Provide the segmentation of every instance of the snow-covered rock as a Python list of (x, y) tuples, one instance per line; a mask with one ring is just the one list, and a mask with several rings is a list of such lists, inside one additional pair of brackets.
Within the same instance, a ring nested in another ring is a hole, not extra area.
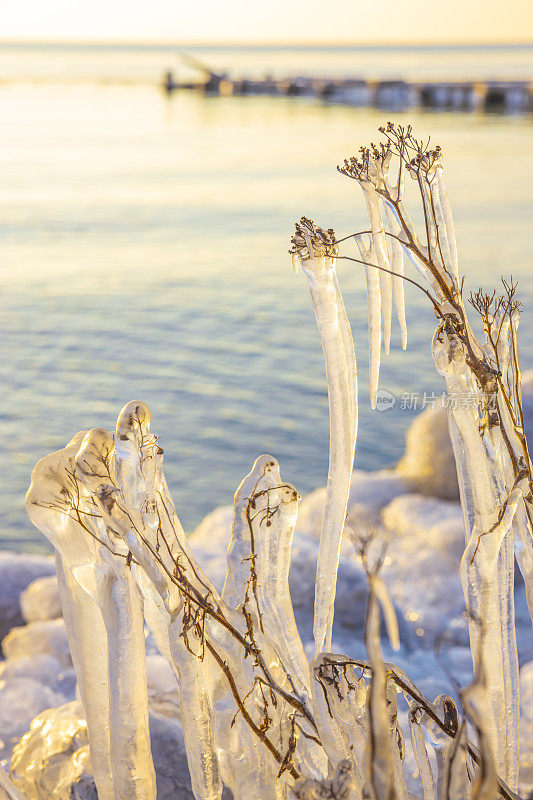
[[(86, 723), (80, 703), (75, 701), (41, 713), (32, 721), (30, 730), (21, 740), (15, 749), (11, 763), (10, 776), (14, 783), (30, 800), (98, 800), (91, 769)], [(151, 712), (149, 720), (152, 752), (157, 778), (157, 800), (193, 800), (182, 732), (180, 723)]]
[(447, 500), (459, 500), (459, 491), (454, 456), (449, 435), (446, 409), (441, 404), (424, 409), (413, 421), (406, 434), (406, 451), (397, 466), (397, 473), (407, 479), (414, 491)]
[(218, 591), (222, 590), (227, 567), (226, 552), (230, 541), (233, 515), (233, 506), (222, 506), (215, 509), (203, 519), (191, 535), (189, 540), (194, 555)]
[(35, 716), (46, 709), (55, 707), (64, 703), (66, 699), (64, 695), (33, 679), (20, 677), (0, 683), (0, 760), (10, 758), (13, 748), (20, 738), (29, 728), (31, 721)]
[(156, 654), (149, 654), (146, 659), (147, 683), (150, 710), (160, 715), (178, 720), (180, 708), (178, 686), (177, 680), (168, 662), (163, 656)]
[[(378, 522), (381, 509), (395, 497), (411, 490), (409, 482), (392, 470), (382, 470), (374, 472), (368, 472), (361, 470), (353, 470), (348, 505), (345, 533), (349, 536), (375, 526)], [(326, 489), (322, 487), (305, 496), (300, 503), (296, 530), (315, 538), (319, 538), (325, 499)]]
[(23, 591), (38, 577), (55, 575), (55, 563), (53, 558), (35, 555), (21, 555), (9, 552), (0, 552), (0, 641), (15, 626), (22, 625), (24, 621), (21, 613), (20, 602), (20, 597)]
[(62, 616), (62, 609), (57, 578), (55, 574), (50, 576), (39, 578), (31, 583), (20, 596), (20, 605), (23, 618), (27, 623), (36, 621), (56, 619)]
[(39, 653), (17, 658), (11, 658), (0, 663), (0, 687), (4, 683), (16, 679), (25, 678), (37, 681), (53, 689), (57, 689), (64, 675), (68, 670), (64, 670), (58, 659), (47, 653)]
[(463, 618), (464, 600), (458, 572), (461, 557), (464, 547), (464, 532), (462, 512), (459, 504), (428, 497), (421, 494), (406, 494), (394, 499), (382, 512), (382, 520), (388, 543), (383, 575), (392, 597), (406, 619), (413, 624), (416, 634), (424, 643), (432, 644), (437, 637), (445, 633), (447, 642), (464, 645), (468, 643), (466, 622)]
[[(396, 468), (398, 474), (409, 481), (411, 490), (448, 500), (459, 500), (459, 494), (455, 462), (448, 430), (446, 409), (440, 404), (436, 403), (434, 407), (428, 407), (416, 416), (406, 434), (406, 449)], [(528, 370), (522, 374), (522, 391), (525, 433), (529, 441), (533, 441), (533, 370)]]
[(33, 622), (21, 627), (13, 628), (7, 636), (2, 640), (2, 648), (6, 659), (18, 659), (43, 653), (52, 655), (58, 660), (62, 667), (70, 668), (72, 664), (65, 625), (63, 619), (58, 619)]

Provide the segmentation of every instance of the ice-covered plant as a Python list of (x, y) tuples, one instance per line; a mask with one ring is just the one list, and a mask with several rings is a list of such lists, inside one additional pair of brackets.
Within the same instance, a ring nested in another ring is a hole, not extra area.
[[(518, 669), (514, 617), (514, 561), (515, 553), (527, 588), (529, 610), (533, 614), (533, 474), (524, 430), (517, 335), (520, 305), (515, 296), (516, 284), (504, 280), (502, 296), (479, 291), (469, 297), (471, 306), (481, 315), (485, 340), (479, 341), (469, 322), (459, 270), (454, 224), (444, 181), (442, 151), (414, 138), (411, 128), (390, 124), (380, 129), (384, 142), (366, 147), (338, 168), (341, 173), (357, 181), (363, 190), (369, 214), (370, 230), (356, 235), (365, 267), (401, 281), (404, 253), (415, 266), (424, 283), (421, 287), (432, 303), (438, 323), (431, 347), (436, 368), (443, 375), (450, 398), (448, 404), (449, 426), (457, 465), (467, 544), (461, 564), (461, 576), (468, 613), (475, 673), (485, 684), (489, 736), (498, 769), (515, 790), (518, 782)], [(382, 306), (384, 317), (384, 343), (387, 351), (390, 325), (390, 282), (368, 282), (369, 309), (371, 394), (375, 393), (381, 337), (379, 315)], [(423, 215), (424, 227), (423, 242), (415, 230), (406, 206), (406, 177), (412, 179)], [(402, 300), (396, 292), (398, 315), (404, 344), (405, 330)]]
[[(26, 506), (31, 519), (54, 544), (67, 630), (88, 724), (92, 763), (100, 800), (155, 800), (155, 785), (149, 744), (143, 618), (179, 681), (182, 723), (193, 791), (197, 800), (220, 800), (225, 785), (237, 800), (394, 800), (410, 800), (404, 760), (408, 740), (418, 766), (422, 800), (513, 799), (517, 781), (517, 689), (512, 594), (512, 528), (516, 532), (517, 554), (527, 582), (531, 572), (531, 470), (523, 428), (516, 330), (518, 308), (512, 283), (501, 300), (478, 293), (471, 300), (484, 319), (487, 342), (479, 343), (468, 324), (458, 272), (453, 223), (442, 177), (441, 153), (417, 143), (409, 130), (388, 125), (383, 146), (365, 149), (340, 170), (361, 183), (369, 212), (371, 230), (355, 236), (366, 268), (369, 303), (371, 399), (376, 397), (383, 322), (385, 350), (389, 346), (393, 298), (405, 346), (404, 279), (417, 284), (431, 301), (439, 321), (433, 345), (434, 358), (451, 391), (479, 392), (477, 405), (450, 410), (450, 426), (459, 472), (467, 542), (461, 570), (470, 621), (476, 679), (456, 702), (444, 694), (430, 702), (398, 667), (384, 661), (380, 643), (380, 608), (394, 649), (399, 646), (396, 617), (379, 570), (383, 554), (367, 535), (358, 544), (369, 587), (365, 632), (366, 657), (330, 653), (336, 578), (353, 464), (357, 425), (357, 382), (353, 341), (336, 274), (340, 240), (303, 217), (292, 239), (293, 265), (306, 273), (323, 346), (330, 406), (330, 462), (317, 565), (314, 626), (315, 656), (309, 663), (297, 629), (287, 582), (299, 500), (297, 489), (283, 481), (275, 458), (260, 455), (236, 492), (224, 587), (219, 593), (196, 561), (176, 513), (163, 473), (163, 450), (150, 430), (151, 414), (144, 402), (129, 402), (120, 413), (114, 434), (100, 428), (77, 434), (65, 448), (41, 460), (34, 469)], [(419, 242), (403, 202), (405, 173), (415, 177), (424, 210), (426, 244)], [(404, 274), (404, 252), (427, 281), (425, 287)], [(400, 724), (398, 701), (407, 709), (407, 724)], [(395, 156), (399, 168), (393, 183), (388, 175)], [(467, 718), (477, 741), (467, 739)]]

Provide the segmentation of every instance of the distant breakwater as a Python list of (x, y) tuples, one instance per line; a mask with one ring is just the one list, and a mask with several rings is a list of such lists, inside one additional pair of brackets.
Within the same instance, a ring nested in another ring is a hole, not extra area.
[(409, 108), (423, 108), (458, 111), (479, 111), (509, 113), (525, 113), (533, 111), (533, 81), (515, 81), (411, 82), (399, 80), (331, 79), (306, 77), (286, 78), (242, 79), (234, 80), (225, 75), (208, 73), (202, 82), (179, 83), (171, 72), (167, 72), (163, 82), (164, 89), (170, 94), (178, 90), (199, 90), (207, 95), (234, 96), (304, 97), (357, 107), (376, 107), (397, 110)]

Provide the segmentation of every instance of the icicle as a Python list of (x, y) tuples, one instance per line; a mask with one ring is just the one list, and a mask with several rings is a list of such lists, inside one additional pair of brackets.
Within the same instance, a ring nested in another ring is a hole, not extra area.
[(401, 726), (398, 721), (397, 696), (397, 688), (391, 681), (387, 680), (386, 691), (386, 705), (388, 721), (388, 725), (390, 733), (394, 779), (394, 790), (396, 800), (411, 800), (407, 787), (404, 773), (403, 764), (406, 750), (404, 733)]
[(363, 190), (367, 206), (372, 234), (372, 242), (377, 261), (379, 277), (383, 323), (383, 340), (385, 353), (389, 355), (390, 347), (392, 311), (392, 281), (390, 273), (391, 267), (389, 260), (382, 213), (382, 202), (374, 187), (371, 183), (362, 182), (361, 186)]
[[(154, 499), (156, 470), (152, 473), (154, 480), (146, 480), (150, 471), (143, 448), (149, 445), (149, 409), (141, 404), (128, 404), (122, 411), (117, 424), (117, 440), (120, 436), (121, 447), (115, 454), (117, 474), (125, 482), (117, 487), (118, 479), (111, 477), (115, 491), (109, 494), (101, 482), (102, 471), (96, 468), (105, 450), (105, 444), (96, 437), (86, 437), (85, 447), (76, 460), (78, 468), (91, 482), (91, 491), (100, 498), (102, 513), (107, 525), (127, 542), (139, 564), (152, 579), (163, 601), (159, 604), (143, 579), (140, 586), (148, 601), (149, 619), (158, 645), (179, 677), (180, 705), (182, 712), (182, 723), (193, 790), (197, 800), (219, 800), (222, 790), (212, 727), (212, 712), (209, 694), (209, 683), (206, 672), (207, 666), (199, 652), (191, 652), (195, 638), (194, 628), (188, 633), (187, 646), (183, 637), (183, 602), (178, 590), (172, 583), (163, 563), (161, 573), (153, 561), (154, 542), (149, 541), (154, 532), (145, 526), (146, 509), (150, 509)], [(156, 466), (154, 451), (152, 462), (152, 468)], [(150, 447), (155, 448), (155, 442), (151, 441)]]
[(380, 359), (381, 351), (381, 293), (378, 270), (369, 264), (376, 264), (376, 257), (373, 245), (366, 249), (362, 236), (355, 236), (359, 249), (362, 261), (368, 262), (365, 266), (367, 293), (368, 317), (369, 362), (370, 403), (373, 410), (376, 406), (376, 397), (379, 384)]
[(356, 363), (352, 335), (337, 280), (335, 268), (336, 243), (333, 231), (324, 232), (303, 217), (292, 240), (295, 250), (302, 255), (306, 250), (310, 257), (302, 259), (302, 268), (308, 277), (310, 293), (321, 338), (325, 358), (330, 412), (330, 446), (326, 501), (321, 529), (315, 590), (314, 623), (315, 653), (331, 649), (331, 642), (337, 571), (353, 465), (357, 427), (357, 390)]
[(392, 283), (393, 295), (397, 317), (400, 329), (402, 348), (405, 350), (407, 346), (407, 329), (405, 311), (404, 280), (402, 276), (404, 275), (404, 256), (403, 247), (401, 243), (398, 239), (401, 233), (401, 227), (390, 207), (386, 202), (384, 206), (388, 232), (392, 234), (390, 238), (390, 243), (392, 256), (391, 269), (396, 274), (392, 276)]
[[(86, 432), (80, 432), (64, 449), (51, 454), (40, 460), (32, 472), (31, 484), (26, 497), (26, 508), (30, 520), (49, 540), (55, 548), (57, 573), (65, 623), (81, 696), (85, 711), (89, 738), (92, 748), (92, 766), (100, 800), (114, 800), (115, 795), (112, 776), (109, 725), (109, 697), (106, 689), (107, 675), (107, 637), (101, 613), (71, 572), (76, 566), (93, 564), (97, 559), (97, 543), (93, 537), (99, 533), (94, 524), (94, 518), (83, 514), (87, 509), (78, 501), (76, 485), (69, 476), (75, 475), (74, 458)], [(71, 516), (73, 507), (80, 510), (80, 519), (88, 530), (84, 530)]]
[(492, 800), (499, 796), (497, 776), (493, 746), (487, 728), (487, 716), (486, 712), (487, 700), (483, 676), (462, 692), (462, 699), (469, 718), (476, 728), (478, 739), (479, 752), (481, 763), (477, 771), (472, 794), (472, 800)]
[(409, 715), (409, 726), (412, 744), (417, 764), (423, 791), (423, 800), (435, 800), (434, 780), (421, 726), (417, 719), (418, 713), (417, 707), (411, 707)]
[(101, 610), (106, 629), (108, 645), (107, 685), (114, 688), (109, 693), (109, 723), (112, 772), (117, 797), (123, 796), (136, 800), (155, 798), (155, 775), (151, 757), (149, 736), (143, 610), (138, 588), (131, 573), (119, 572), (111, 560), (113, 556), (109, 553), (108, 568), (103, 565), (96, 572), (83, 567), (73, 573)]
[[(89, 736), (93, 752), (93, 769), (101, 799), (113, 798), (122, 794), (136, 800), (153, 800), (155, 796), (155, 775), (151, 759), (148, 723), (146, 680), (143, 670), (144, 658), (143, 620), (137, 590), (125, 562), (126, 551), (113, 555), (114, 545), (94, 511), (94, 506), (78, 481), (75, 465), (77, 451), (90, 435), (78, 434), (66, 448), (40, 461), (32, 475), (32, 483), (27, 498), (27, 508), (31, 519), (51, 540), (57, 550), (58, 577), (64, 609), (64, 616), (85, 710)], [(109, 433), (99, 431), (110, 452), (114, 443)], [(107, 689), (111, 675), (116, 691), (110, 694)]]
[(446, 239), (450, 256), (452, 274), (458, 286), (459, 283), (457, 246), (456, 244), (455, 227), (452, 212), (445, 185), (442, 166), (436, 169), (436, 185), (445, 225)]
[[(334, 260), (321, 258), (303, 262), (303, 268), (308, 276), (311, 294), (324, 349), (330, 406), (330, 455), (325, 507), (320, 539), (315, 597), (314, 631), (316, 652), (331, 649), (334, 601), (336, 588), (336, 578), (354, 458), (357, 421), (356, 392), (356, 365), (351, 330), (342, 331), (341, 326), (347, 327), (343, 301), (336, 285)], [(347, 339), (351, 342), (349, 349), (344, 346)]]
[[(156, 796), (155, 775), (151, 755), (148, 722), (148, 703), (146, 683), (145, 646), (142, 602), (135, 580), (125, 561), (126, 551), (121, 541), (101, 525), (100, 534), (102, 541), (108, 543), (108, 548), (102, 547), (100, 562), (96, 569), (90, 564), (84, 564), (71, 570), (74, 576), (101, 611), (106, 631), (107, 647), (107, 686), (113, 686), (113, 691), (109, 693), (109, 724), (112, 774), (117, 798), (122, 794), (135, 800), (150, 800)], [(76, 476), (88, 492), (93, 492), (103, 479), (99, 475), (107, 473), (109, 482), (113, 481), (112, 457), (114, 442), (112, 435), (103, 429), (94, 429), (86, 434), (74, 460)], [(110, 550), (117, 550), (122, 557), (115, 556)]]
[(294, 272), (297, 273), (301, 271), (301, 260), (298, 254), (293, 252), (292, 257), (292, 264)]
[(434, 720), (423, 708), (419, 706), (420, 723), (434, 750), (437, 769), (436, 800), (467, 800), (470, 796), (470, 783), (467, 772), (466, 761), (464, 725), (460, 727), (456, 704), (452, 698), (446, 695), (439, 695), (431, 705), (433, 710), (438, 718), (447, 723), (449, 727), (458, 729), (453, 739), (439, 727)]

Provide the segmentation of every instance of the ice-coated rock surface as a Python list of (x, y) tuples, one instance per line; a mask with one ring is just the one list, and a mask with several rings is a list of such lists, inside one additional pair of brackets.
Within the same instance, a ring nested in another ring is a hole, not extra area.
[(39, 578), (31, 583), (20, 596), (20, 604), (23, 618), (28, 623), (38, 621), (55, 619), (62, 616), (62, 610), (58, 583), (55, 574), (45, 577)]
[(43, 576), (55, 575), (55, 566), (53, 558), (35, 555), (20, 555), (9, 552), (0, 552), (0, 640), (14, 627), (24, 623), (20, 606), (20, 597), (23, 591), (36, 579)]
[(146, 659), (147, 681), (149, 704), (151, 712), (173, 719), (179, 718), (179, 696), (177, 680), (168, 662), (161, 654), (149, 654)]
[[(396, 473), (406, 479), (413, 490), (446, 500), (459, 500), (459, 492), (455, 462), (448, 429), (446, 409), (436, 401), (435, 407), (428, 407), (415, 417), (406, 434), (406, 449), (396, 468)], [(522, 390), (525, 432), (529, 441), (533, 441), (533, 369), (523, 372), (522, 381)]]
[[(392, 470), (382, 470), (374, 472), (368, 472), (361, 470), (354, 470), (352, 476), (345, 529), (345, 537), (349, 538), (378, 524), (381, 509), (397, 496), (411, 491), (409, 482)], [(300, 505), (296, 531), (316, 538), (319, 534), (325, 496), (325, 488), (319, 488), (304, 497)]]
[[(351, 540), (356, 535), (372, 527), (389, 542), (382, 576), (392, 596), (399, 619), (402, 648), (395, 660), (429, 697), (452, 689), (430, 645), (443, 632), (446, 667), (463, 686), (470, 680), (472, 666), (458, 568), (465, 538), (460, 504), (445, 498), (454, 493), (436, 485), (437, 476), (421, 469), (416, 473), (403, 468), (417, 453), (409, 448), (418, 436), (426, 439), (419, 451), (423, 460), (440, 458), (439, 475), (454, 474), (453, 453), (439, 415), (432, 408), (418, 417), (408, 435), (407, 450), (398, 470), (354, 471), (349, 499), (346, 532), (340, 560), (333, 641), (336, 650), (360, 656), (364, 652), (363, 633), (367, 593), (367, 583)], [(19, 625), (6, 637), (4, 650), (8, 660), (0, 661), (0, 758), (10, 758), (12, 749), (37, 714), (53, 721), (55, 755), (44, 746), (40, 734), (33, 730), (23, 744), (46, 763), (31, 795), (24, 786), (28, 798), (50, 798), (50, 781), (55, 781), (64, 793), (57, 799), (96, 800), (83, 717), (75, 699), (75, 677), (70, 660), (61, 612), (53, 563), (50, 559), (0, 554), (0, 609), (7, 609)], [(192, 798), (179, 717), (179, 698), (175, 676), (149, 636), (147, 640), (147, 675), (150, 710), (150, 730), (160, 798)], [(313, 652), (312, 613), (318, 540), (326, 490), (319, 489), (302, 499), (294, 541), (290, 585), (296, 620), (309, 657)], [(533, 660), (533, 645), (523, 583), (519, 580), (516, 590), (517, 631), (521, 670), (522, 715), (521, 730), (521, 792), (524, 797), (533, 787)], [(227, 566), (226, 551), (231, 535), (233, 507), (218, 507), (202, 521), (189, 540), (194, 554), (219, 591), (222, 587)], [(525, 376), (525, 424), (533, 429), (533, 372)], [(21, 606), (28, 624), (22, 626)], [(59, 707), (57, 714), (45, 709)]]
[(414, 419), (406, 434), (406, 451), (397, 466), (397, 472), (408, 480), (413, 490), (447, 500), (459, 500), (459, 490), (455, 462), (448, 429), (446, 409), (437, 403), (434, 407), (428, 407)]
[[(30, 800), (98, 800), (91, 769), (86, 723), (84, 719), (81, 705), (77, 700), (42, 713), (33, 720), (30, 731), (23, 737), (16, 749), (12, 759), (10, 775), (14, 783)], [(153, 713), (150, 716), (150, 733), (152, 750), (157, 776), (157, 800), (193, 800), (181, 727), (178, 722)]]
[(51, 689), (38, 681), (23, 677), (10, 680), (0, 685), (0, 759), (10, 759), (13, 748), (20, 738), (28, 729), (35, 715), (49, 708), (53, 708), (64, 703), (66, 699), (64, 695)]
[(52, 655), (58, 660), (62, 667), (68, 668), (72, 667), (72, 663), (64, 621), (60, 619), (33, 622), (25, 626), (13, 628), (7, 636), (2, 640), (2, 647), (5, 657), (9, 660), (42, 653)]
[[(0, 682), (9, 682), (21, 678), (33, 680), (43, 684), (48, 687), (65, 695), (74, 694), (76, 678), (73, 668), (64, 668), (56, 657), (48, 653), (38, 653), (16, 658), (11, 658), (0, 663)], [(0, 683), (0, 698), (4, 684)]]
[[(429, 644), (446, 630), (450, 641), (458, 642), (453, 630), (448, 630), (449, 623), (460, 618), (464, 610), (464, 602), (458, 571), (464, 543), (464, 533), (462, 513), (459, 504), (428, 497), (420, 494), (406, 494), (396, 498), (382, 510), (382, 521), (389, 541), (383, 575), (392, 596), (407, 620), (413, 624), (419, 636)], [(464, 634), (460, 636), (460, 643), (465, 645)], [(462, 623), (460, 629), (465, 630)]]

